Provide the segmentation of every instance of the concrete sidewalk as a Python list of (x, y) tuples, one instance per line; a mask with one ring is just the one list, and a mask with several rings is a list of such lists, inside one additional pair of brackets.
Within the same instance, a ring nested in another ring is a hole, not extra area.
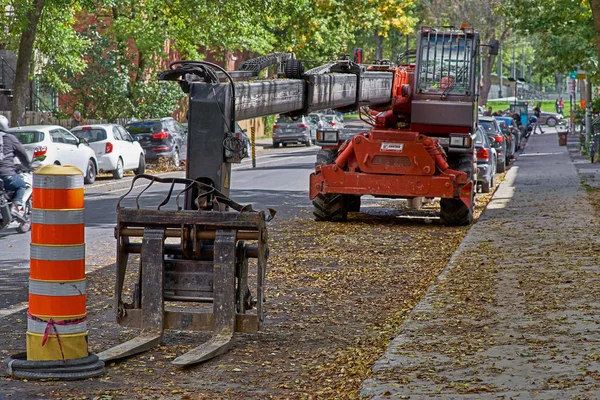
[(363, 397), (379, 399), (414, 399), (427, 398), (450, 399), (534, 399), (600, 398), (600, 281), (598, 221), (589, 202), (576, 167), (595, 178), (600, 176), (600, 165), (592, 165), (576, 152), (577, 137), (571, 134), (568, 147), (558, 147), (557, 134), (531, 136), (523, 153), (508, 172), (479, 221), (473, 226), (445, 269), (406, 321), (384, 355), (374, 366), (372, 378), (363, 383)]

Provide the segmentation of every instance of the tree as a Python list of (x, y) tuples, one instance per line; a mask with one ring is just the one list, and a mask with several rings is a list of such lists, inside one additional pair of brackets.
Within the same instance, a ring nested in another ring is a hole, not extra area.
[(592, 16), (594, 9), (599, 10), (598, 0), (578, 2), (567, 0), (507, 0), (505, 11), (515, 22), (515, 28), (520, 32), (528, 32), (534, 39), (536, 44), (535, 51), (539, 71), (549, 75), (557, 71), (564, 73), (571, 71), (579, 66), (588, 71), (595, 71), (597, 68), (600, 31), (600, 21), (594, 33), (595, 20), (600, 16)]
[[(512, 20), (505, 17), (503, 4), (505, 0), (423, 0), (422, 17), (426, 24), (430, 24), (434, 26), (451, 25), (458, 26), (465, 22), (479, 32), (481, 43), (486, 44), (493, 39), (497, 40), (501, 43), (510, 36)], [(491, 75), (496, 63), (496, 56), (491, 55), (484, 49), (479, 49), (482, 55), (481, 74), (481, 85), (479, 97), (479, 105), (486, 105), (491, 85)]]
[(14, 96), (12, 106), (12, 124), (19, 124), (27, 107), (26, 100), (35, 66), (52, 65), (48, 69), (48, 82), (60, 86), (61, 82), (56, 76), (52, 77), (52, 71), (74, 72), (84, 67), (79, 56), (83, 43), (78, 40), (72, 29), (73, 15), (80, 5), (76, 1), (60, 0), (16, 0), (11, 2), (0, 0), (0, 7), (11, 10), (10, 16), (4, 21), (5, 25), (2, 40), (6, 47), (17, 52), (17, 62), (14, 83)]

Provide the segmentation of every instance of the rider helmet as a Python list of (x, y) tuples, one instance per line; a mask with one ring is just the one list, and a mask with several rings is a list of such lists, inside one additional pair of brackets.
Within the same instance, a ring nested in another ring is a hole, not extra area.
[(1, 115), (0, 116), (0, 131), (4, 131), (6, 132), (10, 127), (8, 119), (5, 116)]

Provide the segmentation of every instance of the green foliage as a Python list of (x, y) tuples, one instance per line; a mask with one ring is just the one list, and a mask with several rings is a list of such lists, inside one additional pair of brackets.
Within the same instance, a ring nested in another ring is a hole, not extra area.
[(177, 107), (177, 102), (183, 98), (184, 94), (178, 85), (172, 82), (161, 82), (154, 80), (147, 82), (137, 82), (133, 84), (132, 91), (132, 99), (134, 105), (132, 115), (139, 119), (164, 117), (170, 115)]
[(547, 73), (561, 72), (566, 73), (575, 69), (578, 65), (589, 71), (595, 71), (597, 62), (595, 47), (595, 38), (591, 10), (588, 1), (554, 0), (506, 0), (505, 11), (513, 20), (516, 28), (519, 32), (535, 37), (536, 62), (539, 69)]

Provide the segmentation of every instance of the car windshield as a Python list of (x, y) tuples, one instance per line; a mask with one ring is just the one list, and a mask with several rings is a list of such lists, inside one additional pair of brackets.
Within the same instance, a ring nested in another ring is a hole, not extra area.
[(96, 142), (108, 139), (107, 138), (107, 134), (105, 130), (101, 128), (94, 128), (92, 129), (80, 129), (71, 131), (73, 134), (80, 139), (84, 139), (89, 142)]
[(281, 123), (297, 123), (298, 121), (299, 120), (295, 120), (288, 116), (284, 115), (280, 116), (279, 116), (276, 123), (278, 124)]
[(19, 131), (17, 132), (9, 132), (12, 134), (18, 139), (20, 143), (25, 144), (29, 144), (41, 142), (44, 140), (44, 133), (39, 131)]
[(456, 93), (469, 91), (470, 76), (472, 75), (471, 67), (474, 45), (473, 41), (464, 34), (453, 32), (449, 34), (441, 33), (432, 34), (428, 33), (424, 34), (421, 44), (420, 53), (420, 72), (418, 88), (421, 92), (441, 93), (445, 92)]
[(484, 142), (482, 131), (479, 128), (476, 132), (476, 136), (475, 141), (476, 144), (483, 144)]
[(132, 135), (136, 135), (148, 133), (154, 133), (162, 131), (160, 122), (152, 121), (144, 121), (142, 122), (137, 122), (129, 124), (125, 127)]
[(492, 121), (484, 121), (480, 120), (479, 123), (479, 125), (485, 129), (486, 133), (490, 133), (495, 134), (496, 132), (495, 126), (494, 125)]
[(312, 115), (308, 115), (308, 118), (311, 123), (316, 124), (320, 121), (320, 119), (319, 115), (314, 115), (314, 114)]

